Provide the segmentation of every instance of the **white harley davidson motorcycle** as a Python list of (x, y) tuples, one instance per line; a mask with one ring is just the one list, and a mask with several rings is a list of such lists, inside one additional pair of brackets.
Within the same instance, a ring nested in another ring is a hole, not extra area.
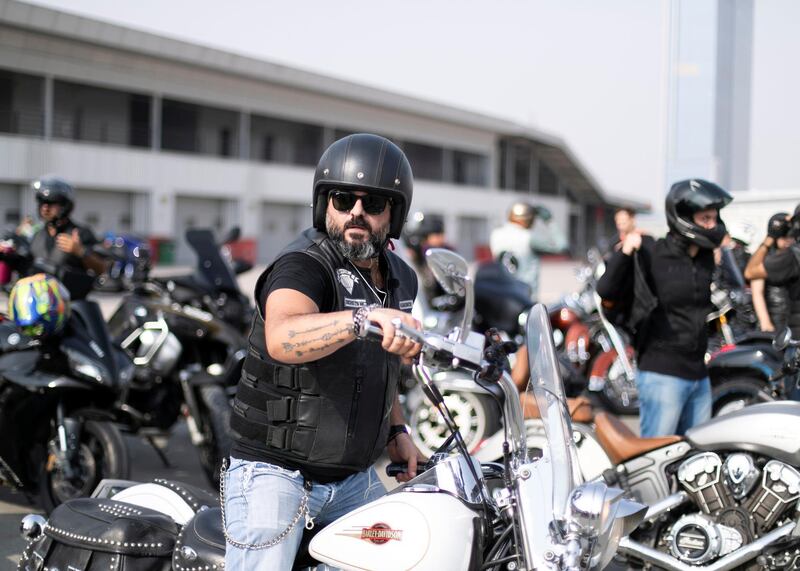
[[(521, 406), (516, 388), (507, 371), (506, 344), (458, 329), (446, 336), (407, 329), (398, 321), (399, 331), (423, 344), (416, 371), (426, 391), (453, 430), (452, 440), (433, 456), (420, 476), (323, 528), (311, 541), (308, 550), (315, 560), (346, 570), (546, 570), (585, 571), (604, 568), (615, 554), (620, 538), (632, 532), (644, 516), (645, 506), (625, 499), (622, 492), (600, 481), (583, 483), (577, 465), (569, 416), (546, 310), (540, 305), (532, 309), (526, 326), (531, 370), (530, 394), (538, 401), (549, 443), (541, 458), (531, 459), (527, 455)], [(81, 570), (91, 570), (94, 554), (105, 569), (151, 569), (128, 561), (123, 568), (118, 561), (143, 549), (152, 559), (156, 553), (170, 553), (172, 570), (220, 569), (225, 544), (219, 508), (203, 509), (197, 495), (172, 483), (161, 484), (161, 491), (149, 483), (130, 486), (91, 509), (84, 505), (91, 500), (77, 500), (45, 523), (28, 517), (22, 527), (30, 542), (21, 562), (21, 569), (54, 568), (54, 555), (63, 544), (59, 568), (68, 568), (67, 552), (83, 559)], [(431, 376), (431, 370), (460, 367), (475, 371), (475, 381), (493, 391), (501, 402), (507, 435), (502, 464), (482, 465), (471, 457)], [(445, 289), (459, 290), (467, 279), (465, 260), (450, 252), (441, 250), (427, 254)], [(75, 521), (76, 512), (92, 512), (89, 532)], [(136, 540), (128, 540), (122, 520), (135, 522)], [(164, 538), (172, 523), (177, 536), (171, 543)], [(88, 557), (76, 546), (84, 546), (94, 552)], [(494, 494), (489, 494), (486, 480), (493, 480)], [(159, 541), (147, 535), (150, 523)]]

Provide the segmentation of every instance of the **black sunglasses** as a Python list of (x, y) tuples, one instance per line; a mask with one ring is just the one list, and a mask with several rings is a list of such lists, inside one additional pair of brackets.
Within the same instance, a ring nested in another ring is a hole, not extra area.
[(381, 214), (385, 210), (387, 203), (391, 204), (391, 199), (382, 195), (367, 194), (363, 196), (358, 196), (351, 192), (334, 190), (329, 193), (329, 196), (335, 209), (341, 212), (348, 212), (353, 208), (358, 200), (361, 200), (362, 207), (367, 214), (374, 215)]

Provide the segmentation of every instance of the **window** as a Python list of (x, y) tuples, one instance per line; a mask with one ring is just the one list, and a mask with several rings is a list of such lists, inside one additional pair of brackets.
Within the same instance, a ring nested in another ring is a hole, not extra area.
[(237, 144), (239, 112), (174, 100), (164, 99), (162, 103), (162, 148), (168, 150), (192, 152), (225, 157), (237, 156), (238, 151)]
[(487, 178), (488, 158), (482, 155), (461, 151), (453, 151), (453, 181), (457, 184), (461, 184), (477, 186), (487, 186)]
[(76, 141), (84, 141), (143, 147), (149, 146), (150, 98), (147, 96), (88, 85), (56, 80), (53, 84), (53, 136)]
[(530, 191), (531, 173), (531, 155), (530, 150), (527, 146), (515, 145), (511, 148), (512, 152), (513, 186), (514, 190), (523, 191)]
[(544, 163), (540, 163), (539, 171), (538, 188), (540, 194), (547, 195), (558, 195), (558, 179), (555, 173), (548, 167)]
[(403, 149), (410, 163), (413, 174), (415, 178), (439, 181), (443, 180), (443, 157), (444, 153), (442, 147), (435, 147), (417, 143), (407, 142), (403, 144)]
[(43, 100), (44, 82), (43, 78), (8, 71), (0, 70), (0, 132), (37, 136), (42, 136), (44, 131), (44, 117)]
[(316, 164), (322, 152), (323, 138), (323, 128), (319, 126), (274, 118), (254, 115), (251, 119), (251, 158), (271, 162), (306, 165), (312, 166)]

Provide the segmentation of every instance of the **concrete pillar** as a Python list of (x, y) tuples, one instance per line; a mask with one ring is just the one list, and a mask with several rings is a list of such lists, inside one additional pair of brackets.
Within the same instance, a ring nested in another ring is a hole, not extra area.
[(54, 105), (54, 79), (52, 75), (46, 75), (44, 78), (43, 101), (43, 139), (48, 140), (52, 139), (53, 129)]
[(150, 147), (153, 152), (161, 150), (162, 128), (162, 97), (158, 94), (154, 94), (151, 99), (150, 130)]
[(445, 148), (442, 154), (442, 181), (448, 183), (455, 183), (454, 161), (453, 152), (451, 149)]
[(539, 177), (540, 161), (535, 151), (532, 150), (531, 154), (530, 173), (530, 180), (529, 189), (532, 194), (539, 194)]
[(251, 124), (251, 116), (249, 112), (241, 111), (239, 115), (238, 137), (239, 141), (238, 155), (240, 159), (246, 160), (250, 160)]

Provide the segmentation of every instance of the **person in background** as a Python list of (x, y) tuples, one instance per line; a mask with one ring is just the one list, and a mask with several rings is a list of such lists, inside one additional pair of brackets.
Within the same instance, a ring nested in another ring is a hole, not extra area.
[[(760, 331), (771, 332), (779, 331), (787, 326), (789, 313), (789, 301), (787, 289), (783, 286), (768, 284), (764, 278), (750, 280), (752, 301), (758, 320)], [(773, 215), (768, 222), (768, 235), (771, 231), (775, 237), (775, 242), (767, 253), (767, 257), (776, 252), (785, 250), (791, 246), (795, 241), (794, 237), (789, 236), (790, 229), (789, 214), (785, 212), (780, 212)]]
[(640, 231), (637, 227), (635, 211), (629, 207), (618, 207), (614, 213), (614, 221), (617, 233), (608, 240), (607, 245), (604, 249), (604, 258), (607, 258), (620, 249), (625, 239), (629, 234)]
[(640, 233), (628, 233), (621, 247), (608, 261), (606, 271), (597, 283), (597, 293), (612, 306), (633, 302), (632, 311), (647, 298), (649, 308), (638, 321), (634, 340), (638, 353), (637, 387), (639, 391), (641, 436), (648, 437), (683, 434), (694, 425), (707, 421), (711, 415), (711, 388), (704, 359), (708, 343), (706, 316), (712, 310), (711, 289), (714, 260), (713, 250), (719, 247), (727, 231), (719, 213), (733, 198), (716, 184), (700, 179), (690, 179), (674, 183), (665, 200), (665, 211), (669, 233), (659, 240), (644, 240)]
[(538, 300), (540, 277), (540, 253), (562, 253), (566, 247), (565, 240), (552, 221), (552, 215), (547, 208), (524, 202), (515, 202), (509, 210), (508, 219), (505, 224), (493, 230), (490, 237), (490, 247), (493, 257), (501, 262), (521, 280), (529, 286), (532, 301)]
[(790, 243), (786, 248), (780, 248), (782, 242), (786, 246), (785, 238), (789, 237), (794, 238), (800, 233), (800, 204), (792, 216), (781, 212), (770, 219), (767, 235), (752, 255), (746, 267), (745, 277), (750, 280), (764, 279), (767, 286), (776, 286), (785, 288), (787, 296), (788, 306), (786, 325), (791, 328), (793, 338), (800, 338), (800, 246), (796, 243)]
[(33, 181), (30, 186), (35, 193), (39, 216), (44, 225), (32, 235), (30, 248), (33, 256), (57, 268), (65, 268), (80, 272), (92, 272), (97, 275), (106, 270), (107, 263), (102, 257), (93, 252), (92, 248), (98, 241), (90, 228), (76, 224), (70, 217), (75, 204), (75, 192), (72, 186), (63, 179), (53, 176), (45, 176)]
[(446, 293), (436, 279), (426, 263), (425, 254), (429, 248), (442, 248), (454, 251), (456, 250), (446, 242), (444, 219), (441, 215), (417, 211), (410, 216), (403, 233), (403, 238), (407, 248), (408, 256), (420, 279), (420, 283), (429, 303), (434, 299)]

